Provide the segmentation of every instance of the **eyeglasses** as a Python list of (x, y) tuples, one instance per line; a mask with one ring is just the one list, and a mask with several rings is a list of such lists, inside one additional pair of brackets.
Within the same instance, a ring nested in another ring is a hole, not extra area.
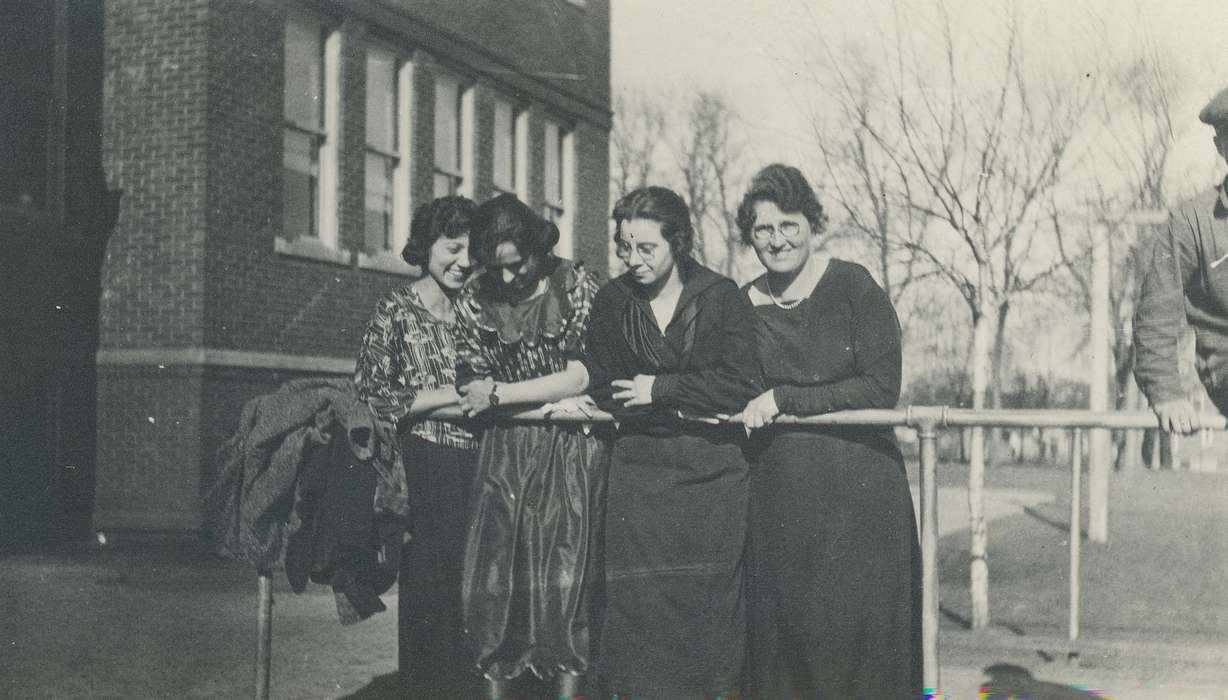
[(800, 223), (795, 221), (785, 220), (776, 225), (766, 224), (755, 225), (751, 232), (753, 240), (761, 243), (771, 240), (775, 233), (779, 233), (783, 239), (794, 243), (801, 235), (801, 228)]
[(655, 251), (655, 246), (642, 243), (636, 246), (621, 240), (616, 240), (615, 247), (615, 253), (618, 258), (625, 261), (629, 259), (633, 252), (637, 253), (642, 260), (651, 260)]

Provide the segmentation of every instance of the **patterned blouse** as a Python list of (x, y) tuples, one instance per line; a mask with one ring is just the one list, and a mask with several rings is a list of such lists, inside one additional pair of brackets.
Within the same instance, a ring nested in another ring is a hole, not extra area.
[(556, 259), (556, 269), (549, 275), (546, 292), (516, 305), (480, 299), (480, 278), (473, 280), (458, 301), (455, 334), (461, 384), (481, 376), (500, 382), (514, 382), (546, 376), (564, 370), (569, 360), (580, 360), (583, 355), (583, 343), (593, 299), (598, 289), (598, 281), (581, 266), (562, 259)]
[[(451, 325), (436, 319), (426, 308), (411, 284), (389, 291), (380, 301), (365, 333), (356, 366), (355, 381), (360, 397), (366, 401), (376, 415), (395, 424), (405, 418), (417, 392), (454, 385), (456, 377), (457, 357)], [(412, 434), (437, 444), (466, 449), (476, 448), (477, 443), (472, 433), (452, 423), (430, 420), (417, 420), (410, 429)]]

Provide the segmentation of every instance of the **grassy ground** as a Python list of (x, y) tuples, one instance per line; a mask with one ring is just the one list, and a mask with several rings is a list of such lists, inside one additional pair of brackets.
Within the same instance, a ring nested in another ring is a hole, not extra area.
[[(1109, 544), (1084, 543), (1080, 664), (1066, 665), (1068, 476), (1065, 470), (1042, 467), (995, 467), (986, 476), (991, 488), (1052, 492), (1053, 501), (990, 522), (991, 628), (981, 632), (968, 631), (967, 534), (959, 531), (940, 539), (941, 660), (946, 698), (978, 698), (983, 683), (993, 682), (985, 698), (1096, 698), (1085, 686), (1118, 698), (1228, 698), (1228, 477), (1184, 472), (1149, 472), (1113, 477)], [(252, 696), (256, 597), (255, 574), (243, 565), (218, 560), (198, 546), (178, 541), (161, 543), (115, 537), (107, 548), (83, 547), (0, 558), (0, 698), (239, 698)], [(273, 698), (395, 698), (395, 590), (384, 597), (390, 610), (349, 628), (338, 625), (331, 592), (318, 586), (296, 597), (278, 577), (274, 618)], [(963, 487), (967, 475), (958, 464), (940, 467), (940, 486)]]

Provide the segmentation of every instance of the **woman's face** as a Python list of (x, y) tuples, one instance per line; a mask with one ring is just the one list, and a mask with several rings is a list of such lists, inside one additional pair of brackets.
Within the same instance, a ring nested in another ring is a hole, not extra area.
[(753, 246), (760, 261), (771, 273), (792, 273), (800, 270), (809, 258), (812, 230), (807, 218), (800, 213), (784, 213), (773, 201), (758, 201), (754, 205), (755, 216), (751, 237)]
[(427, 269), (428, 273), (443, 290), (459, 290), (468, 278), (472, 268), (469, 253), (469, 234), (454, 237), (440, 236), (430, 248)]
[(513, 241), (504, 241), (497, 245), (492, 262), (486, 266), (485, 276), (493, 286), (494, 294), (502, 298), (514, 299), (526, 296), (533, 291), (538, 281), (538, 271), (539, 265), (538, 256), (530, 255), (525, 257)]
[(648, 219), (637, 218), (624, 221), (620, 224), (616, 247), (616, 254), (627, 267), (637, 283), (648, 288), (665, 282), (675, 268), (676, 262), (669, 243), (662, 234), (660, 222)]

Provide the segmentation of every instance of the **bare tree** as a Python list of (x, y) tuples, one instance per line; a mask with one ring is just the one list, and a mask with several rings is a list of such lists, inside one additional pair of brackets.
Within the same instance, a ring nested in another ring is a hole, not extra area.
[(613, 122), (610, 135), (612, 196), (616, 199), (631, 190), (649, 184), (655, 175), (658, 150), (666, 144), (668, 123), (665, 108), (660, 100), (642, 92), (620, 92), (615, 94), (613, 108)]
[[(698, 260), (729, 276), (733, 276), (741, 243), (736, 228), (736, 211), (742, 184), (742, 172), (739, 167), (742, 159), (744, 140), (737, 115), (724, 96), (718, 92), (699, 90), (690, 101), (685, 130), (675, 142), (674, 153), (680, 177), (696, 229), (695, 255)], [(712, 255), (714, 247), (718, 255)]]
[[(1163, 212), (1170, 204), (1168, 163), (1176, 137), (1172, 105), (1180, 100), (1183, 82), (1172, 57), (1145, 47), (1111, 69), (1096, 102), (1095, 132), (1091, 140), (1097, 153), (1085, 202), (1087, 214), (1110, 231), (1107, 239), (1113, 276), (1109, 302), (1114, 332), (1112, 339), (1115, 408), (1136, 408), (1141, 400), (1132, 376), (1134, 353), (1132, 327), (1140, 249), (1152, 232), (1152, 225), (1136, 221), (1138, 212)], [(1070, 261), (1070, 280), (1074, 298), (1080, 299), (1090, 311), (1091, 297), (1087, 260), (1090, 256), (1090, 242), (1061, 229), (1062, 214), (1055, 205), (1051, 213), (1058, 229), (1061, 254)], [(1137, 451), (1134, 444), (1127, 445), (1126, 434), (1116, 434), (1119, 467)]]
[[(1058, 186), (1070, 146), (1089, 103), (1089, 86), (1029, 75), (1015, 17), (1006, 18), (996, 57), (981, 63), (992, 67), (989, 81), (979, 84), (967, 72), (969, 62), (962, 60), (946, 9), (940, 7), (937, 42), (943, 63), (941, 70), (927, 70), (927, 64), (898, 40), (894, 81), (894, 127), (899, 130), (898, 169), (906, 174), (903, 195), (910, 208), (928, 218), (931, 234), (940, 241), (911, 247), (960, 293), (973, 324), (969, 356), (973, 408), (985, 407), (997, 347), (1001, 347), (1011, 304), (1053, 277), (1065, 263), (1048, 259), (1042, 240), (1053, 235), (1043, 215), (1047, 195)], [(984, 507), (984, 430), (972, 429), (969, 480), (972, 623), (977, 630), (989, 625), (987, 535)], [(876, 138), (886, 149), (894, 143), (881, 133)]]
[(839, 230), (843, 238), (854, 238), (867, 248), (879, 280), (893, 303), (898, 306), (909, 287), (925, 275), (917, 264), (916, 249), (923, 247), (927, 218), (909, 205), (906, 196), (908, 177), (903, 160), (892, 155), (901, 149), (901, 135), (891, 128), (894, 117), (889, 95), (884, 91), (879, 70), (859, 51), (847, 47), (838, 58), (828, 53), (828, 80), (819, 80), (834, 112), (828, 120), (812, 113), (811, 119), (823, 164), (827, 172), (826, 193), (835, 204), (841, 221)]

